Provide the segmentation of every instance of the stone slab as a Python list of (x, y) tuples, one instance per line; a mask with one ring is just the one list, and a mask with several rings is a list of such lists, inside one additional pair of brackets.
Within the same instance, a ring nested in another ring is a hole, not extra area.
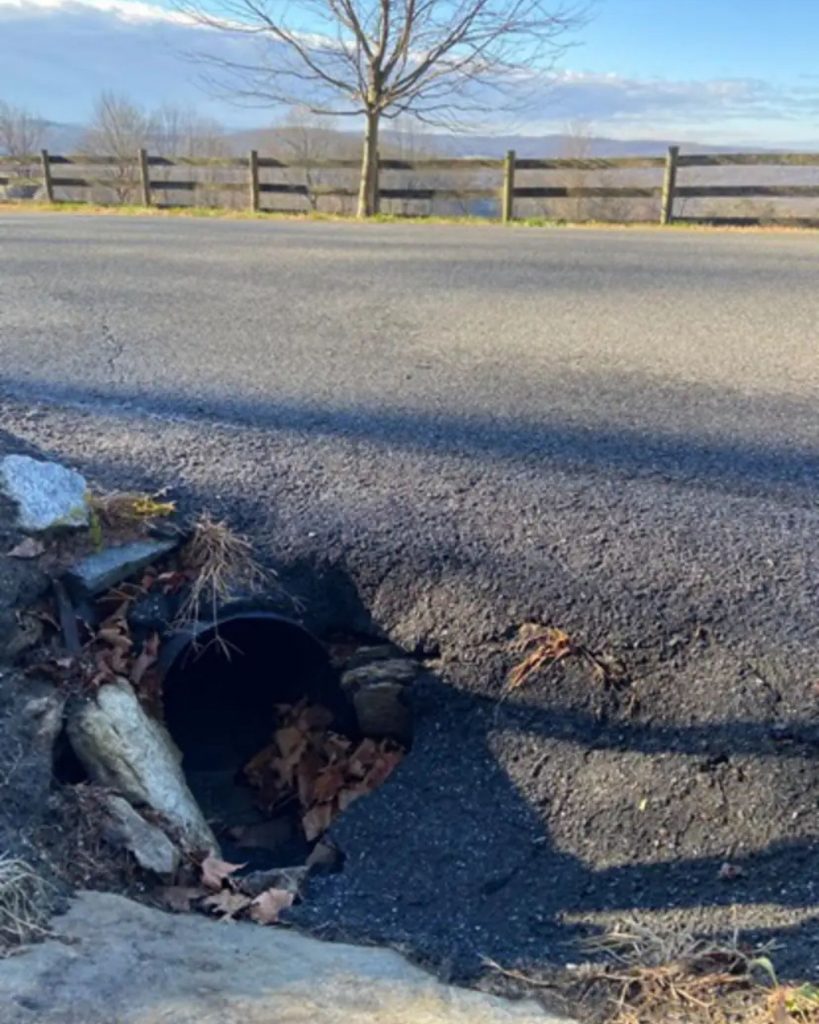
[(86, 892), (78, 894), (67, 914), (52, 921), (53, 937), (20, 955), (0, 961), (0, 1023), (5, 1024), (233, 1024), (573, 1024), (568, 1018), (551, 1014), (533, 1000), (511, 1001), (441, 983), (391, 950), (325, 942), (286, 929), (243, 923), (219, 923), (197, 915), (166, 913), (108, 893)]

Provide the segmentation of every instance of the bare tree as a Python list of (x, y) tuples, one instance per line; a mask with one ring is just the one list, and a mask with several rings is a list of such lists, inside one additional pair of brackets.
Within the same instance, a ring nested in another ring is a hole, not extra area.
[(0, 100), (0, 154), (12, 158), (12, 168), (15, 175), (25, 179), (31, 176), (33, 167), (32, 157), (36, 156), (42, 145), (45, 128), (44, 121), (25, 109), (11, 105)]
[[(159, 156), (195, 161), (189, 172), (197, 183), (191, 199), (198, 205), (230, 205), (229, 199), (238, 199), (238, 193), (234, 190), (229, 191), (222, 187), (225, 182), (220, 168), (206, 162), (231, 156), (231, 150), (222, 126), (215, 120), (199, 115), (193, 108), (170, 103), (166, 103), (153, 114), (151, 146)], [(173, 167), (157, 167), (152, 176), (160, 181), (172, 179), (174, 172)], [(178, 203), (179, 191), (164, 188), (164, 203)]]
[(192, 158), (220, 157), (228, 155), (230, 149), (221, 124), (215, 120), (200, 115), (192, 108), (169, 103), (156, 110), (151, 119), (152, 135), (152, 142), (159, 154), (169, 156), (182, 156)]
[[(351, 140), (337, 129), (337, 124), (333, 118), (317, 115), (302, 106), (295, 106), (275, 129), (274, 144), (284, 160), (294, 165), (294, 171), (287, 175), (294, 183), (305, 185), (308, 204), (311, 210), (316, 210), (323, 196), (326, 202), (332, 198), (331, 191), (333, 185), (350, 190), (349, 171), (326, 168), (327, 161), (353, 159)], [(337, 212), (343, 212), (345, 205), (344, 194), (336, 193), (335, 200)]]
[(552, 67), (567, 31), (579, 22), (579, 11), (564, 0), (301, 0), (296, 5), (284, 0), (178, 0), (179, 7), (200, 23), (234, 35), (245, 35), (267, 43), (256, 62), (244, 63), (205, 52), (198, 56), (216, 69), (215, 80), (239, 100), (304, 106), (314, 114), (364, 116), (365, 126), (358, 204), (358, 216), (368, 216), (377, 210), (378, 137), (381, 120), (411, 113), (417, 120), (450, 125), (502, 98), (506, 104), (530, 91), (536, 79)]
[(125, 96), (106, 91), (101, 94), (96, 103), (91, 121), (84, 137), (83, 147), (87, 152), (104, 155), (114, 158), (112, 177), (101, 183), (112, 189), (120, 203), (126, 203), (134, 199), (139, 183), (138, 150), (149, 145), (156, 133), (155, 119)]

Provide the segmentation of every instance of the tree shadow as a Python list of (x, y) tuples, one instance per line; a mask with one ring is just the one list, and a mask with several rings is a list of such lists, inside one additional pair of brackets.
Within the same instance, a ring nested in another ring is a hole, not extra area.
[[(417, 689), (414, 750), (384, 788), (350, 808), (333, 831), (347, 858), (342, 874), (317, 880), (294, 921), (329, 937), (395, 944), (453, 978), (475, 978), (486, 957), (509, 964), (565, 964), (579, 959), (578, 942), (598, 926), (600, 914), (696, 912), (702, 922), (725, 925), (733, 908), (760, 912), (749, 930), (789, 939), (786, 969), (798, 975), (816, 964), (809, 927), (788, 913), (813, 915), (819, 901), (813, 868), (817, 847), (815, 829), (805, 817), (788, 823), (791, 806), (779, 807), (769, 821), (759, 808), (769, 786), (776, 805), (800, 795), (795, 811), (816, 795), (819, 725), (807, 712), (780, 731), (764, 714), (692, 724), (674, 723), (673, 706), (664, 708), (669, 720), (635, 721), (616, 703), (598, 711), (568, 700), (584, 683), (566, 678), (566, 696), (554, 684), (502, 702), (485, 692), (498, 682), (498, 657), (428, 677)], [(657, 472), (656, 448), (650, 436), (635, 445), (623, 437), (540, 425), (534, 432), (449, 419), (434, 426), (392, 413), (357, 415), (264, 405), (243, 405), (233, 420), (429, 451), (465, 452), (475, 458), (521, 461), (521, 439), (542, 456), (537, 472), (571, 467), (629, 476)], [(672, 463), (688, 464), (702, 486), (760, 493), (787, 485), (803, 496), (814, 492), (819, 458), (814, 450), (759, 449), (737, 444), (712, 447), (703, 467), (699, 442), (677, 439)], [(349, 566), (319, 557), (287, 565), (284, 578), (311, 594), (305, 622), (319, 631), (337, 628), (378, 629), (378, 623)], [(434, 555), (465, 573), (505, 574), (504, 555), (494, 555), (484, 567), (455, 548)], [(86, 474), (116, 483), (132, 468), (92, 453), (78, 462)], [(261, 511), (261, 499), (245, 493), (231, 498), (240, 522), (251, 524)], [(404, 556), (430, 567), (420, 536), (404, 547)], [(676, 846), (654, 845), (654, 836), (680, 820)], [(207, 492), (188, 487), (183, 500), (190, 508), (208, 502)], [(472, 692), (463, 688), (464, 680), (486, 671), (491, 676)], [(735, 800), (747, 806), (741, 833), (736, 830)], [(780, 926), (765, 925), (771, 907), (786, 914)], [(88, 401), (89, 394), (69, 388), (65, 401)], [(719, 877), (725, 860), (738, 870), (731, 880)], [(145, 483), (166, 483), (145, 467)], [(777, 778), (784, 771), (788, 780), (779, 796)], [(204, 424), (218, 417), (214, 412), (198, 416)]]
[[(128, 418), (146, 414), (186, 418), (202, 424), (220, 424), (368, 444), (425, 455), (466, 457), (482, 463), (513, 463), (531, 466), (536, 473), (598, 474), (621, 479), (652, 479), (694, 490), (714, 490), (756, 497), (769, 494), (814, 495), (819, 488), (819, 451), (815, 439), (819, 424), (815, 402), (787, 395), (752, 395), (691, 382), (683, 384), (610, 370), (603, 374), (562, 369), (557, 378), (561, 391), (574, 395), (586, 406), (577, 417), (569, 415), (564, 401), (552, 408), (547, 398), (538, 412), (502, 416), (445, 410), (405, 409), (352, 403), (344, 405), (282, 396), (259, 399), (225, 391), (195, 395), (173, 387), (81, 384), (0, 373), (0, 398), (41, 400)], [(646, 428), (635, 427), (623, 412), (635, 407)], [(771, 425), (775, 442), (759, 437), (759, 425)], [(489, 378), (501, 371), (488, 367)]]

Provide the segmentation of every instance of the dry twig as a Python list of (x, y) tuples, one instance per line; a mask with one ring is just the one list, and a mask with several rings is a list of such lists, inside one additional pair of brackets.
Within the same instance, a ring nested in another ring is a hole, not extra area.
[(506, 694), (521, 687), (537, 672), (548, 668), (569, 657), (578, 657), (589, 667), (596, 682), (605, 686), (621, 686), (628, 682), (627, 673), (617, 659), (610, 655), (595, 652), (581, 643), (574, 641), (563, 629), (534, 622), (528, 622), (520, 626), (511, 648), (523, 657), (512, 669), (508, 675), (504, 689)]

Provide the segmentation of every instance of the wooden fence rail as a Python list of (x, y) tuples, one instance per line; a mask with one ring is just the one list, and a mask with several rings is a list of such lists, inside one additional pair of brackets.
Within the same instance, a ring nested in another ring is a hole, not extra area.
[[(560, 158), (518, 158), (513, 150), (503, 159), (466, 158), (380, 159), (378, 172), (453, 173), (469, 172), (485, 180), (459, 188), (451, 183), (423, 186), (392, 187), (379, 177), (378, 197), (384, 201), (497, 200), (502, 221), (514, 220), (517, 200), (541, 199), (606, 200), (659, 200), (659, 223), (671, 224), (681, 199), (819, 199), (819, 180), (814, 184), (779, 182), (773, 184), (679, 183), (679, 172), (688, 168), (763, 167), (804, 168), (819, 167), (819, 153), (741, 153), (679, 154), (679, 147), (670, 147), (665, 157)], [(52, 203), (57, 189), (90, 189), (102, 186), (124, 195), (137, 194), (145, 207), (154, 204), (158, 194), (194, 194), (199, 190), (244, 194), (250, 210), (263, 210), (262, 197), (268, 195), (355, 197), (356, 186), (266, 180), (263, 171), (305, 172), (344, 171), (359, 172), (359, 160), (339, 159), (291, 162), (250, 152), (247, 157), (194, 157), (153, 155), (142, 149), (130, 156), (84, 154), (57, 155), (44, 150), (34, 156), (0, 157), (0, 171), (10, 167), (9, 173), (0, 174), (0, 187), (22, 180), (39, 181), (44, 197)], [(655, 184), (584, 184), (573, 175), (638, 170), (662, 173)], [(158, 172), (177, 168), (205, 173), (220, 169), (233, 175), (233, 180), (209, 180), (157, 177)], [(522, 173), (572, 172), (571, 184), (533, 184), (519, 180)], [(754, 223), (754, 217), (685, 217), (713, 222)], [(780, 219), (784, 223), (819, 226), (819, 217), (794, 216)], [(490, 185), (485, 178), (500, 174), (500, 185)], [(108, 176), (92, 177), (96, 168), (108, 172)], [(73, 167), (86, 173), (71, 173)]]

